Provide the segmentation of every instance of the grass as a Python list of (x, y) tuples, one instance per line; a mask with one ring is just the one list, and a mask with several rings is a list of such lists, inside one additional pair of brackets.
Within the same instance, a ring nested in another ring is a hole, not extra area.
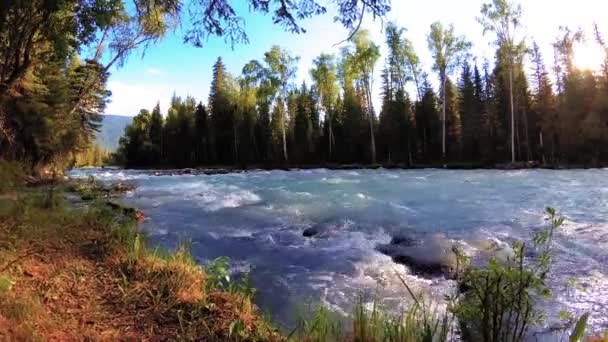
[(170, 340), (239, 341), (273, 341), (285, 340), (261, 316), (252, 301), (253, 290), (239, 283), (219, 281), (226, 273), (225, 264), (216, 264), (208, 270), (195, 262), (185, 244), (170, 252), (148, 249), (136, 223), (135, 211), (107, 204), (106, 196), (90, 187), (90, 201), (88, 207), (76, 209), (64, 204), (60, 188), (13, 189), (14, 196), (0, 198), (0, 340), (111, 340), (124, 337), (139, 340), (159, 337)]
[(452, 317), (434, 305), (423, 303), (417, 298), (400, 314), (388, 314), (381, 308), (376, 300), (372, 301), (370, 309), (361, 295), (355, 305), (347, 324), (343, 326), (340, 322), (344, 321), (337, 317), (323, 306), (319, 306), (311, 317), (306, 319), (301, 319), (297, 327), (289, 336), (292, 341), (317, 342), (347, 341), (384, 342), (405, 342), (446, 341), (452, 333), (453, 322), (448, 318)]

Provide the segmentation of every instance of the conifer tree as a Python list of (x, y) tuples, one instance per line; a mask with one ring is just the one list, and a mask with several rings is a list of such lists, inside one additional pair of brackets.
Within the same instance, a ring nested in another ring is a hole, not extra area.
[(150, 122), (149, 135), (149, 139), (153, 146), (155, 151), (154, 154), (155, 155), (154, 159), (159, 163), (160, 163), (163, 157), (162, 144), (163, 146), (163, 119), (160, 108), (160, 103), (157, 103), (152, 112)]
[(480, 99), (478, 96), (480, 91), (481, 85), (474, 82), (481, 82), (479, 71), (475, 68), (475, 75), (472, 74), (470, 65), (464, 62), (458, 85), (458, 90), (460, 94), (459, 101), (459, 110), (461, 115), (462, 129), (463, 159), (471, 161), (475, 161), (479, 160), (480, 154), (480, 147), (481, 145), (479, 132), (481, 132), (481, 116)]
[(210, 163), (209, 140), (210, 133), (209, 130), (209, 122), (207, 110), (200, 101), (196, 108), (194, 115), (194, 125), (196, 153), (196, 163), (199, 165), (206, 165)]
[(214, 150), (214, 155), (217, 159), (214, 158), (214, 162), (218, 162), (222, 164), (229, 164), (235, 161), (234, 154), (235, 156), (234, 115), (234, 107), (229, 98), (229, 77), (221, 57), (219, 57), (213, 67), (213, 75), (209, 97), (209, 105), (210, 117), (212, 125), (211, 145)]

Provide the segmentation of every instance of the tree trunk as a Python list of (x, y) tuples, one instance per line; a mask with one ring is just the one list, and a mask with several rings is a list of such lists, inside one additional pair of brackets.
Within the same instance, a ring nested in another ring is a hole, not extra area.
[(285, 108), (282, 108), (281, 120), (282, 138), (283, 153), (284, 161), (286, 162), (288, 161), (287, 146), (286, 139), (285, 120), (285, 111), (284, 113)]
[(441, 119), (442, 123), (442, 161), (445, 162), (446, 158), (446, 88), (446, 77), (444, 74), (442, 77), (442, 115)]
[(531, 160), (532, 151), (531, 151), (529, 135), (528, 118), (527, 111), (525, 106), (524, 104), (523, 110), (523, 114), (524, 128), (525, 132), (524, 133), (524, 137), (526, 145), (526, 149), (527, 161)]
[(233, 129), (234, 147), (234, 163), (237, 164), (238, 162), (239, 157), (238, 154), (238, 144), (237, 133), (236, 122), (233, 122)]
[(331, 161), (332, 157), (332, 144), (333, 136), (332, 121), (330, 117), (329, 119), (328, 118), (329, 122), (328, 143), (328, 160)]
[(539, 131), (539, 139), (541, 151), (542, 164), (545, 165), (546, 163), (545, 152), (544, 148), (543, 135), (542, 131), (543, 130)]
[(376, 164), (376, 149), (374, 132), (373, 121), (373, 106), (371, 100), (371, 90), (368, 83), (367, 87), (368, 107), (368, 114), (370, 130), (371, 144), (371, 158), (372, 164)]
[(510, 103), (511, 125), (511, 162), (514, 163), (515, 161), (515, 126), (514, 109), (513, 86), (513, 62), (511, 57), (510, 61), (509, 72), (509, 91)]

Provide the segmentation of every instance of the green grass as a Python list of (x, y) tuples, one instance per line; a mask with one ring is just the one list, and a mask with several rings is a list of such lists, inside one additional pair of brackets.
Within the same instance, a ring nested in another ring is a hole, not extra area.
[[(54, 251), (66, 249), (65, 258), (79, 257), (80, 250), (85, 247), (86, 258), (96, 257), (111, 277), (115, 277), (122, 304), (118, 310), (135, 313), (146, 312), (138, 319), (142, 325), (154, 327), (154, 333), (165, 336), (172, 340), (193, 340), (203, 336), (210, 341), (266, 341), (281, 340), (280, 334), (263, 318), (253, 304), (253, 290), (246, 283), (234, 281), (228, 277), (227, 260), (219, 259), (206, 268), (196, 263), (191, 254), (187, 244), (181, 244), (173, 251), (147, 248), (143, 234), (138, 229), (134, 210), (107, 203), (104, 196), (95, 194), (96, 190), (89, 188), (93, 198), (85, 208), (76, 209), (64, 204), (61, 188), (52, 191), (37, 189), (24, 189), (19, 191), (16, 199), (0, 199), (3, 205), (0, 209), (0, 270), (7, 268), (8, 273), (0, 272), (0, 313), (10, 319), (34, 322), (34, 313), (40, 306), (38, 298), (45, 298), (45, 292), (59, 293), (57, 289), (32, 289), (33, 294), (26, 296), (24, 292), (16, 291), (12, 274), (22, 277), (20, 260), (26, 258), (32, 250), (39, 255), (47, 246)], [(87, 269), (75, 267), (79, 264), (75, 261), (67, 276), (75, 282), (86, 275)], [(36, 327), (38, 323), (30, 325)]]
[(297, 327), (288, 337), (293, 341), (316, 342), (349, 341), (390, 342), (444, 341), (448, 338), (452, 325), (451, 315), (444, 311), (439, 310), (437, 305), (421, 303), (420, 299), (416, 299), (400, 314), (389, 314), (381, 308), (375, 299), (371, 304), (370, 308), (361, 296), (348, 319), (340, 318), (322, 306), (317, 307), (311, 318), (300, 320)]

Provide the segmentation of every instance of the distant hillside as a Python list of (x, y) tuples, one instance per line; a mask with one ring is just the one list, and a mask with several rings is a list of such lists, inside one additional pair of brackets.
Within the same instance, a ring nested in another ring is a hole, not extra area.
[(132, 117), (128, 116), (114, 115), (104, 115), (100, 132), (97, 134), (96, 141), (106, 150), (110, 151), (114, 151), (117, 149), (119, 140), (124, 133), (124, 129), (127, 125), (131, 123)]

